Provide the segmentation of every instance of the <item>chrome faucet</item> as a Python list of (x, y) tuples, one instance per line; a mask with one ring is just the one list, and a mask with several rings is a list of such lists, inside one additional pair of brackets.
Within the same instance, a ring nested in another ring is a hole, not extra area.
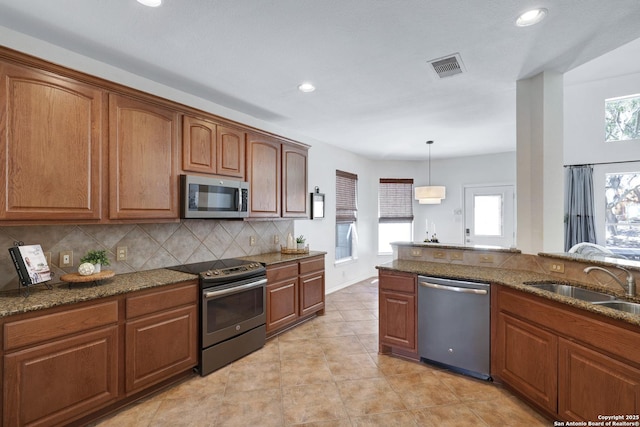
[(636, 286), (635, 279), (632, 273), (625, 269), (620, 267), (616, 267), (623, 271), (627, 274), (626, 283), (627, 281), (626, 287), (624, 284), (617, 276), (610, 271), (602, 267), (592, 266), (584, 269), (584, 272), (587, 274), (594, 270), (598, 270), (606, 273), (612, 277), (625, 291), (627, 296), (636, 296)]

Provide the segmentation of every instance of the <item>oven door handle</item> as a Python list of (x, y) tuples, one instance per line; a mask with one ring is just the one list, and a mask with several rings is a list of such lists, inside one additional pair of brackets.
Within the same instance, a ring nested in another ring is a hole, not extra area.
[(218, 297), (231, 294), (236, 293), (240, 291), (249, 289), (261, 286), (267, 283), (267, 278), (259, 280), (235, 287), (230, 288), (217, 291), (204, 292), (204, 297), (208, 299), (211, 298)]

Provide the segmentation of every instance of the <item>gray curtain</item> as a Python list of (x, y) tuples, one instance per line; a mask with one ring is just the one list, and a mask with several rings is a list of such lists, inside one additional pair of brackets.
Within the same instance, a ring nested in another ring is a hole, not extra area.
[(593, 169), (592, 165), (582, 165), (580, 166), (569, 166), (565, 168), (565, 251), (568, 251), (573, 245), (583, 242), (587, 242), (596, 243), (595, 234), (593, 191)]

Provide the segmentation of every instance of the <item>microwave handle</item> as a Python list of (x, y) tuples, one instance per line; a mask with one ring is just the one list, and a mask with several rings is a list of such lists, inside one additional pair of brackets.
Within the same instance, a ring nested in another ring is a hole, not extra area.
[(242, 212), (242, 190), (240, 187), (236, 192), (236, 202), (237, 210), (238, 212)]

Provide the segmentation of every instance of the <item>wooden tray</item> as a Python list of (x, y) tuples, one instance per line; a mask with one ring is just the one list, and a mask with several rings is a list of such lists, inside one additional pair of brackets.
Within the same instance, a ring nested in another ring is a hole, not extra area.
[(69, 283), (77, 283), (94, 282), (113, 277), (115, 275), (114, 271), (108, 270), (103, 270), (103, 271), (89, 275), (81, 275), (77, 273), (73, 273), (62, 275), (59, 280)]
[(309, 247), (308, 245), (304, 247), (306, 248), (300, 249), (295, 248), (293, 249), (289, 249), (283, 246), (281, 246), (281, 253), (284, 254), (308, 254), (309, 252)]

